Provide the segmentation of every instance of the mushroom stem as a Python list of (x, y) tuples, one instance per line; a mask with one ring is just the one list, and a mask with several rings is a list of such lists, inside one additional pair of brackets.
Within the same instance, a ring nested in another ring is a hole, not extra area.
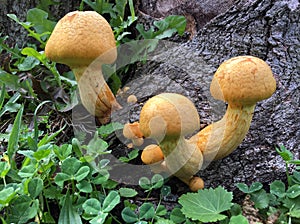
[(189, 142), (196, 143), (199, 150), (203, 151), (204, 161), (207, 162), (223, 158), (233, 152), (244, 139), (249, 129), (253, 115), (255, 105), (245, 106), (238, 106), (229, 104), (225, 114), (221, 120), (208, 126), (189, 139)]
[(164, 159), (166, 163), (167, 168), (171, 174), (173, 174), (189, 186), (190, 181), (193, 177), (201, 168), (203, 159), (202, 152), (198, 149), (196, 144), (190, 143), (182, 136), (178, 136), (178, 138), (165, 138), (159, 145), (164, 155)]
[(95, 66), (84, 66), (73, 68), (72, 69), (75, 75), (78, 85), (80, 95), (82, 103), (88, 112), (96, 116), (102, 124), (109, 122), (111, 113), (112, 111), (117, 110), (121, 108), (114, 95), (105, 81), (101, 71), (101, 67)]

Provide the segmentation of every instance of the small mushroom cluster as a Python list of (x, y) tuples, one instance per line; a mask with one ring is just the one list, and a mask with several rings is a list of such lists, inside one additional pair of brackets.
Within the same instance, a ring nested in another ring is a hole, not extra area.
[(196, 191), (204, 187), (203, 179), (194, 175), (201, 169), (203, 164), (218, 159), (224, 158), (236, 149), (243, 140), (248, 132), (254, 111), (257, 102), (268, 98), (273, 94), (276, 89), (276, 83), (271, 70), (267, 63), (257, 57), (249, 56), (239, 56), (230, 59), (222, 63), (214, 75), (210, 88), (211, 93), (214, 98), (227, 102), (228, 106), (225, 114), (221, 120), (211, 124), (188, 139), (184, 138), (188, 135), (196, 131), (199, 127), (199, 118), (196, 109), (192, 103), (184, 96), (172, 93), (164, 93), (153, 97), (146, 102), (141, 111), (139, 125), (140, 130), (144, 137), (148, 137), (155, 140), (157, 144), (143, 150), (141, 158), (145, 164), (161, 163), (161, 170), (166, 171), (180, 179), (189, 186), (192, 191)]
[[(125, 124), (123, 131), (125, 137), (132, 140), (134, 145), (143, 145), (145, 138), (152, 138), (158, 143), (146, 146), (142, 153), (141, 158), (145, 164), (158, 164), (161, 171), (165, 171), (177, 177), (189, 186), (193, 192), (204, 187), (204, 181), (199, 177), (195, 176), (205, 163), (225, 157), (235, 150), (243, 140), (249, 129), (256, 103), (270, 97), (276, 89), (276, 83), (271, 70), (267, 63), (257, 57), (249, 56), (237, 56), (222, 63), (214, 75), (210, 88), (211, 93), (214, 98), (227, 102), (228, 106), (224, 117), (220, 120), (199, 131), (200, 125), (200, 118), (194, 105), (187, 97), (174, 93), (162, 93), (149, 99), (142, 108), (139, 121), (132, 124)], [(122, 108), (102, 76), (102, 64), (112, 64), (116, 59), (117, 53), (115, 39), (109, 23), (100, 15), (92, 10), (83, 12), (75, 11), (67, 14), (58, 22), (46, 45), (45, 54), (50, 60), (68, 65), (74, 73), (78, 84), (81, 100), (87, 111), (96, 116), (102, 124), (109, 122), (112, 111)], [(133, 97), (129, 102), (137, 100)], [(190, 134), (194, 136), (187, 139)]]

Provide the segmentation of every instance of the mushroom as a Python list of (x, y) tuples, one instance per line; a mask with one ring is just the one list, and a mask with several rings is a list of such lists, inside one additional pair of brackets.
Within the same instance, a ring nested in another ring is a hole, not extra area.
[(196, 143), (199, 149), (203, 152), (204, 160), (208, 162), (215, 159), (220, 159), (225, 157), (235, 150), (242, 141), (248, 132), (254, 111), (257, 102), (270, 97), (276, 89), (276, 83), (271, 70), (267, 63), (257, 57), (249, 56), (239, 56), (230, 59), (222, 63), (214, 75), (210, 88), (211, 93), (214, 98), (227, 102), (228, 106), (225, 114), (223, 118), (215, 123), (212, 124), (203, 129), (189, 140), (190, 143)]
[(143, 135), (141, 131), (140, 130), (138, 121), (133, 123), (128, 123), (124, 125), (123, 129), (123, 133), (124, 137), (131, 140), (133, 144), (133, 145), (137, 146), (141, 146), (142, 145), (144, 141), (143, 140)]
[(59, 20), (46, 44), (45, 51), (46, 57), (53, 61), (68, 65), (74, 73), (78, 83), (79, 91), (82, 103), (88, 112), (96, 116), (101, 123), (107, 123), (110, 119), (111, 112), (121, 108), (111, 90), (107, 84), (102, 74), (102, 64), (112, 64), (116, 60), (117, 54), (115, 39), (113, 32), (108, 22), (100, 15), (94, 11), (74, 11), (67, 14)]
[[(201, 178), (194, 178), (194, 175), (200, 170), (203, 161), (202, 152), (198, 149), (196, 144), (188, 142), (185, 138), (185, 136), (193, 134), (200, 126), (199, 115), (193, 103), (187, 98), (179, 94), (171, 93), (163, 93), (149, 99), (145, 104), (141, 110), (139, 127), (144, 136), (154, 139), (158, 144), (160, 148), (154, 148), (155, 153), (148, 153), (148, 150), (143, 151), (142, 155), (142, 159), (144, 163), (158, 162), (162, 159), (164, 159), (164, 165), (170, 173), (177, 177), (188, 185), (189, 185), (192, 190), (198, 190), (199, 188), (193, 186), (204, 186)], [(161, 149), (163, 156), (158, 152)], [(202, 181), (200, 185), (198, 181)]]

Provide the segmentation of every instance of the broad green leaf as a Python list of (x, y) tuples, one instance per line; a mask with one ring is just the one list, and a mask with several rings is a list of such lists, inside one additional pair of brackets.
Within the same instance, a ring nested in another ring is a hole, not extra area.
[(142, 204), (139, 210), (139, 218), (142, 219), (148, 220), (153, 218), (155, 214), (155, 210), (153, 204), (151, 203), (145, 202), (147, 203)]
[(102, 212), (107, 212), (107, 213), (111, 211), (116, 205), (120, 203), (120, 196), (117, 191), (110, 191), (110, 192), (106, 197), (103, 202), (102, 208)]
[(13, 127), (11, 131), (8, 143), (7, 154), (9, 158), (10, 164), (14, 164), (13, 157), (16, 152), (18, 148), (18, 144), (20, 133), (22, 119), (23, 111), (24, 107), (22, 106), (16, 116), (15, 120), (13, 124)]
[(27, 21), (33, 24), (33, 27), (37, 33), (41, 34), (46, 32), (50, 32), (49, 33), (53, 30), (56, 23), (47, 19), (48, 17), (48, 13), (42, 10), (37, 8), (32, 8), (34, 9), (29, 9), (27, 13)]
[(256, 182), (250, 185), (252, 186), (248, 187), (246, 184), (242, 183), (238, 183), (237, 186), (239, 189), (240, 190), (245, 193), (248, 194), (253, 193), (262, 189), (263, 185), (259, 182)]
[(42, 54), (33, 48), (29, 47), (26, 47), (20, 52), (24, 55), (33, 57), (40, 61), (40, 62), (45, 63), (45, 61), (46, 59), (44, 54)]
[(140, 187), (147, 190), (151, 188), (151, 184), (150, 180), (146, 177), (142, 177), (139, 179), (139, 183)]
[(84, 179), (89, 173), (90, 172), (90, 168), (88, 166), (84, 166), (82, 167), (78, 170), (74, 176), (75, 180), (79, 182), (80, 181)]
[(175, 223), (183, 223), (186, 219), (185, 215), (182, 212), (180, 208), (175, 208), (171, 211), (170, 215), (170, 219)]
[(37, 169), (35, 165), (36, 164), (29, 164), (29, 165), (22, 167), (20, 171), (19, 170), (18, 175), (22, 178), (29, 178), (36, 174)]
[[(18, 92), (16, 92), (6, 103), (0, 112), (0, 117), (6, 112), (16, 112), (19, 108), (20, 110), (21, 105), (16, 103), (16, 102), (21, 96), (22, 95)], [(0, 74), (0, 80), (1, 78), (1, 72)]]
[(64, 182), (71, 179), (71, 176), (68, 174), (63, 173), (59, 173), (55, 176), (54, 180), (57, 185), (61, 187), (63, 187)]
[(164, 183), (164, 179), (162, 175), (159, 174), (155, 174), (151, 179), (151, 184), (153, 189), (157, 189), (162, 187)]
[(79, 214), (76, 212), (75, 207), (72, 203), (72, 199), (69, 193), (70, 192), (67, 192), (64, 203), (63, 204), (61, 211), (60, 209), (59, 221), (58, 219), (58, 224), (62, 224), (71, 223), (81, 224), (82, 222)]
[(270, 184), (270, 193), (275, 195), (280, 198), (283, 198), (285, 195), (285, 185), (282, 181), (276, 180)]
[(108, 215), (108, 213), (104, 213), (100, 211), (98, 215), (91, 220), (90, 221), (91, 224), (103, 224), (105, 222)]
[(38, 178), (35, 178), (31, 180), (30, 181), (28, 185), (28, 191), (31, 198), (33, 199), (39, 196), (40, 192), (41, 193), (43, 189), (43, 183), (42, 179)]
[(90, 193), (93, 191), (92, 186), (88, 181), (84, 180), (76, 184), (76, 187), (81, 191), (79, 192)]
[(229, 224), (249, 224), (248, 220), (247, 219), (247, 218), (242, 215), (237, 215), (239, 216), (232, 216), (230, 219), (230, 220)]
[(260, 209), (267, 208), (269, 204), (269, 199), (268, 195), (264, 189), (262, 189), (258, 191), (254, 191), (256, 192), (249, 194), (251, 195), (251, 199), (254, 203), (256, 208)]
[(43, 159), (48, 157), (50, 155), (51, 151), (51, 149), (38, 149), (38, 151), (34, 152), (33, 155), (36, 160), (39, 161)]
[[(20, 80), (18, 76), (16, 75), (11, 74), (4, 71), (0, 68), (0, 84), (3, 85), (5, 84), (5, 86), (14, 90), (18, 90), (20, 88), (20, 84), (19, 82)], [(3, 112), (0, 112), (0, 118), (3, 113)], [(20, 94), (20, 93), (17, 92), (16, 94), (18, 94), (20, 98)], [(15, 99), (14, 102), (16, 101)], [(1, 111), (1, 107), (0, 110)], [(5, 91), (5, 88), (4, 89)]]
[(223, 187), (219, 187), (215, 189), (210, 188), (210, 189), (199, 190), (197, 193), (188, 193), (183, 195), (179, 198), (179, 202), (182, 206), (182, 212), (189, 218), (203, 222), (214, 222), (225, 219), (226, 216), (220, 213), (230, 209), (232, 205), (232, 201), (233, 197), (232, 193), (227, 191)]
[(133, 223), (138, 221), (138, 217), (135, 212), (128, 207), (126, 207), (122, 210), (121, 215), (123, 219), (126, 223)]
[(9, 163), (6, 161), (0, 161), (0, 178), (4, 178), (6, 176), (10, 169)]
[(61, 169), (62, 172), (69, 175), (75, 175), (77, 171), (78, 171), (82, 164), (79, 160), (73, 157), (69, 157), (71, 158), (68, 158), (62, 162)]
[(171, 220), (165, 219), (161, 218), (160, 218), (154, 223), (157, 224), (176, 224)]
[(94, 178), (92, 179), (92, 183), (97, 184), (104, 184), (109, 178), (109, 174), (107, 170), (100, 170), (98, 175)]
[(64, 144), (60, 146), (54, 145), (53, 147), (53, 151), (55, 154), (59, 159), (61, 161), (65, 160), (72, 152), (72, 145), (68, 144)]
[(13, 210), (12, 208), (9, 218), (9, 223), (28, 223), (28, 221), (36, 216), (38, 211), (39, 202), (36, 198), (36, 200), (32, 200), (29, 196), (25, 195), (21, 195), (13, 202), (12, 206)]
[(89, 199), (85, 202), (83, 203), (82, 208), (84, 209), (85, 213), (89, 214), (90, 215), (97, 215), (101, 209), (101, 205), (99, 201), (98, 200), (94, 198), (91, 198)]
[(27, 71), (31, 70), (36, 66), (40, 64), (40, 61), (35, 58), (31, 56), (29, 56), (25, 58), (22, 62), (23, 63), (19, 63), (17, 66), (20, 71)]
[(294, 185), (288, 188), (288, 190), (286, 192), (287, 197), (291, 198), (295, 198), (299, 196), (300, 194), (300, 185), (296, 184), (297, 185)]
[(17, 193), (13, 187), (7, 187), (9, 188), (5, 188), (0, 191), (0, 204), (5, 205), (3, 206), (8, 206), (8, 205), (12, 199), (13, 199), (16, 194)]
[(137, 191), (131, 188), (120, 188), (119, 191), (120, 196), (123, 197), (133, 197), (137, 195), (138, 193)]

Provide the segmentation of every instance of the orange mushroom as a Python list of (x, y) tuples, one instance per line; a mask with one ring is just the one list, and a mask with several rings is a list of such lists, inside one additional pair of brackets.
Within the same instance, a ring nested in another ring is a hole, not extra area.
[(53, 61), (68, 65), (74, 73), (78, 83), (79, 91), (82, 103), (87, 110), (98, 118), (101, 123), (107, 123), (110, 119), (111, 111), (122, 108), (116, 100), (114, 95), (107, 84), (102, 74), (102, 64), (112, 64), (116, 60), (117, 54), (115, 39), (113, 32), (109, 24), (101, 15), (94, 11), (75, 11), (67, 14), (59, 20), (46, 44), (45, 51), (46, 57)]

